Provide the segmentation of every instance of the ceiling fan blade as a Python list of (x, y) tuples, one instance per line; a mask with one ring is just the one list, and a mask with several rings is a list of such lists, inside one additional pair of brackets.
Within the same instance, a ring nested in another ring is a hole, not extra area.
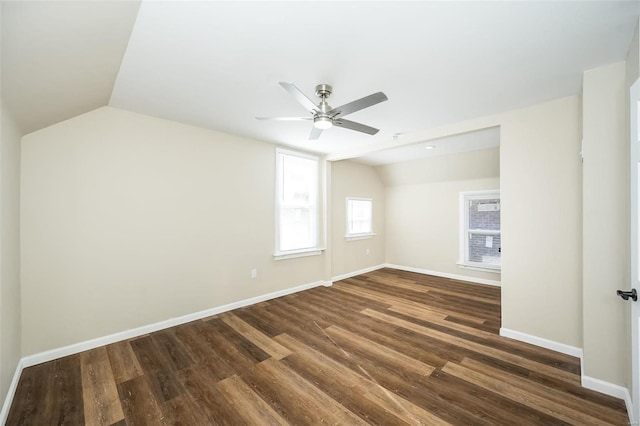
[(344, 119), (340, 119), (336, 118), (333, 124), (336, 126), (345, 128), (373, 135), (375, 134), (380, 130), (375, 128), (359, 123)]
[(301, 91), (292, 83), (286, 82), (280, 82), (279, 84), (291, 95), (295, 98), (297, 102), (301, 104), (304, 108), (311, 112), (318, 111), (318, 106), (312, 101)]
[(255, 119), (260, 120), (283, 121), (308, 121), (313, 119), (313, 117), (255, 117)]
[(316, 140), (319, 138), (323, 131), (322, 129), (319, 129), (313, 126), (311, 132), (309, 136), (309, 140)]
[(335, 114), (342, 117), (365, 108), (369, 107), (381, 102), (388, 100), (387, 96), (382, 92), (378, 92), (373, 94), (359, 99), (346, 104), (339, 107), (335, 108), (328, 112), (329, 115), (333, 115)]

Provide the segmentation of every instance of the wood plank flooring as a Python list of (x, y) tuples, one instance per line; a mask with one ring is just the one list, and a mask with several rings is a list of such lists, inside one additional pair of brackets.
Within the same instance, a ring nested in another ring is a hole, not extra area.
[(500, 337), (500, 289), (387, 268), (334, 283), (333, 287), (313, 289), (24, 369), (8, 418), (8, 425), (305, 425), (331, 424), (350, 425), (627, 425), (628, 421), (623, 401), (580, 388), (580, 364), (576, 358)]

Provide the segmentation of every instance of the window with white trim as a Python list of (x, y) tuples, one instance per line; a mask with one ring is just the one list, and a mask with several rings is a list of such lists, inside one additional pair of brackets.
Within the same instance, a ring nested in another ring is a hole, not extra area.
[(370, 238), (375, 235), (373, 232), (373, 201), (369, 198), (346, 197), (347, 220), (346, 233), (345, 238), (350, 239)]
[(463, 267), (474, 268), (496, 272), (500, 272), (501, 264), (501, 236), (500, 213), (500, 190), (494, 190), (482, 191), (460, 192), (460, 221), (461, 225), (460, 256), (459, 265)]
[(319, 206), (318, 202), (319, 186), (319, 158), (309, 155), (287, 150), (276, 149), (276, 249), (275, 258), (279, 259), (320, 253), (319, 244)]

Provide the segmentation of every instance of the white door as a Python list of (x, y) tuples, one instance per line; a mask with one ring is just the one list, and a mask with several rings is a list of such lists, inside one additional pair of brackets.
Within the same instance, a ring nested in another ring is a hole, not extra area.
[[(631, 277), (630, 288), (640, 291), (640, 253), (639, 248), (640, 244), (640, 211), (639, 207), (640, 199), (639, 193), (640, 189), (640, 79), (632, 87), (630, 91), (630, 152), (631, 168), (630, 172), (631, 180), (630, 188), (631, 208), (630, 214), (631, 222)], [(634, 301), (629, 297), (631, 304), (631, 312), (632, 384), (631, 394), (632, 404), (630, 415), (632, 424), (638, 425), (640, 421), (640, 356), (639, 352), (640, 336), (640, 302)]]

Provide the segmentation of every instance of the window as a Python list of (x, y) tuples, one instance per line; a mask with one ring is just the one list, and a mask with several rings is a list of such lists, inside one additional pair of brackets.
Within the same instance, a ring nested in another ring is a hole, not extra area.
[(460, 219), (461, 225), (460, 258), (459, 265), (463, 267), (476, 268), (484, 270), (499, 272), (501, 267), (501, 238), (500, 215), (500, 193), (498, 189), (489, 191), (460, 192)]
[(320, 254), (318, 243), (319, 226), (318, 221), (318, 198), (319, 188), (318, 183), (319, 161), (317, 157), (286, 150), (276, 149), (276, 248), (275, 259), (282, 259), (305, 255)]
[(350, 239), (370, 238), (374, 235), (373, 231), (372, 216), (372, 200), (367, 198), (357, 198), (349, 197), (346, 199), (347, 209), (347, 229), (345, 238)]

